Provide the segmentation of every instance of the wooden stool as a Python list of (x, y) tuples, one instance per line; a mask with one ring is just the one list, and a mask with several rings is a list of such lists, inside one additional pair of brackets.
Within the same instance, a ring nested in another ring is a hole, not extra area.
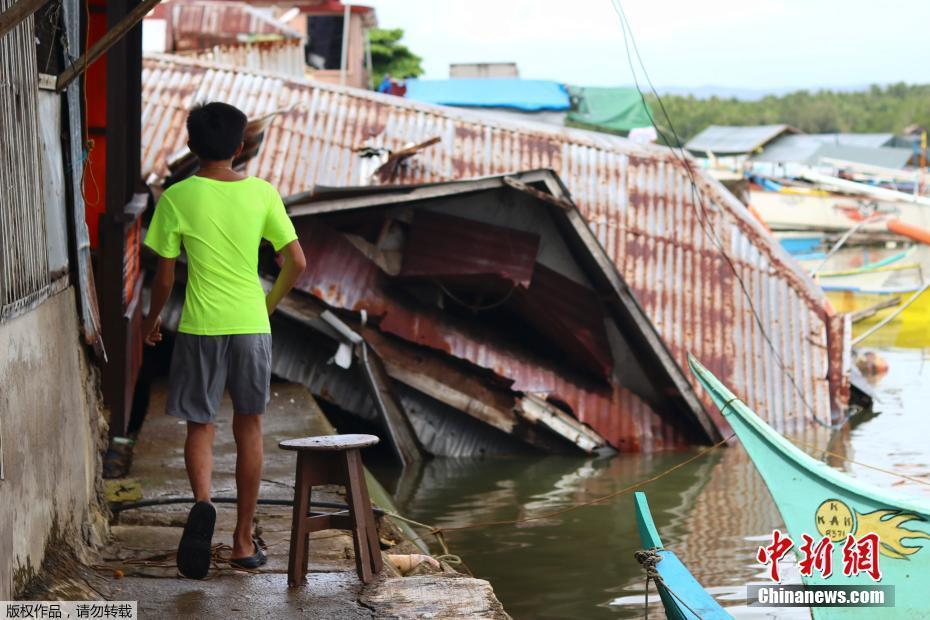
[[(295, 481), (295, 493), (289, 555), (288, 585), (294, 587), (304, 583), (308, 568), (309, 533), (326, 529), (346, 529), (352, 531), (357, 572), (363, 583), (367, 583), (383, 568), (378, 536), (359, 449), (377, 444), (380, 440), (375, 435), (349, 434), (294, 439), (279, 442), (279, 449), (298, 451)], [(349, 515), (310, 512), (311, 487), (328, 484), (345, 485)]]

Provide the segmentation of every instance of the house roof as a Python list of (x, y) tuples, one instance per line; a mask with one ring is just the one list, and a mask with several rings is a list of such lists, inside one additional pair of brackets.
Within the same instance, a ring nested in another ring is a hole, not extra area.
[(209, 48), (190, 52), (184, 55), (219, 65), (257, 70), (269, 73), (301, 78), (305, 76), (306, 68), (303, 43), (298, 39), (281, 39), (275, 40), (216, 45)]
[(892, 169), (903, 169), (914, 154), (911, 149), (886, 147), (865, 147), (846, 145), (822, 144), (812, 156), (809, 162), (814, 165), (825, 162), (825, 160), (834, 160), (840, 162), (849, 162)]
[(825, 158), (896, 169), (904, 167), (914, 153), (911, 149), (888, 146), (895, 143), (894, 134), (794, 134), (780, 136), (765, 146), (760, 153), (752, 156), (752, 160), (757, 162), (790, 163), (817, 165)]
[(224, 44), (269, 38), (302, 39), (302, 34), (274, 18), (269, 11), (254, 7), (244, 2), (209, 0), (174, 0), (166, 4), (166, 17), (172, 46), (179, 50), (190, 50), (201, 49), (220, 44)]
[(434, 80), (412, 79), (406, 81), (408, 99), (426, 103), (462, 107), (481, 107), (508, 108), (529, 112), (545, 110), (569, 110), (570, 100), (566, 86), (554, 81), (513, 78), (456, 78)]
[[(427, 183), (509, 173), (542, 167), (554, 170), (564, 182), (596, 238), (625, 279), (680, 366), (685, 367), (689, 350), (780, 430), (802, 430), (808, 422), (796, 413), (810, 409), (825, 421), (847, 396), (845, 351), (849, 345), (822, 292), (736, 199), (703, 171), (665, 147), (638, 144), (617, 136), (526, 121), (505, 121), (460, 108), (439, 107), (372, 92), (245, 71), (236, 71), (173, 57), (149, 57), (143, 66), (143, 175), (166, 176), (165, 159), (185, 143), (184, 117), (194, 101), (221, 100), (240, 106), (252, 119), (283, 108), (268, 128), (260, 153), (248, 163), (247, 173), (269, 180), (286, 196), (320, 186), (355, 186), (371, 183), (379, 149), (397, 150), (438, 137), (440, 142), (419, 152), (398, 168), (394, 183)], [(739, 270), (753, 303), (752, 308), (719, 247)], [(692, 203), (692, 174), (706, 209)], [(788, 343), (778, 352), (783, 364), (776, 363), (769, 343)], [(766, 336), (753, 318), (753, 309), (760, 314)], [(778, 308), (777, 317), (767, 309)]]
[(839, 146), (847, 146), (876, 148), (892, 146), (895, 140), (895, 135), (892, 133), (823, 133), (819, 134), (808, 134), (823, 144), (831, 144)]
[(709, 152), (718, 155), (735, 155), (752, 153), (783, 134), (796, 132), (796, 130), (785, 124), (776, 125), (744, 126), (727, 126), (711, 125), (687, 142), (685, 148), (691, 152), (701, 156)]

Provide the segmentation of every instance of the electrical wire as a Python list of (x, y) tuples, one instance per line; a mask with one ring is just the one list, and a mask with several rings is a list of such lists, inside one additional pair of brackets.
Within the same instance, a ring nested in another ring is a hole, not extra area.
[[(835, 424), (822, 421), (816, 414), (794, 376), (787, 368), (781, 355), (768, 332), (742, 276), (734, 263), (725, 250), (710, 221), (703, 194), (698, 186), (682, 143), (669, 114), (647, 71), (627, 17), (620, 0), (609, 0), (619, 18), (629, 67), (638, 93), (651, 124), (680, 165), (686, 172), (689, 178), (692, 199), (691, 203), (703, 232), (714, 244), (734, 275), (748, 304), (751, 313), (764, 340), (771, 350), (778, 366), (789, 380), (814, 422), (829, 429), (842, 428), (852, 415), (848, 413), (842, 421)], [(657, 124), (640, 85), (633, 59), (634, 53), (652, 95), (656, 100), (674, 139), (674, 144), (670, 141), (668, 136)]]

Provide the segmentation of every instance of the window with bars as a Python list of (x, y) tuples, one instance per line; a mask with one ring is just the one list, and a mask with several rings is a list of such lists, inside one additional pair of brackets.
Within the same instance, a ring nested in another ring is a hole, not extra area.
[[(42, 164), (38, 126), (38, 79), (34, 26), (30, 17), (0, 38), (0, 321), (37, 301), (47, 292), (50, 281), (42, 177)], [(14, 4), (16, 0), (0, 0), (0, 14)]]

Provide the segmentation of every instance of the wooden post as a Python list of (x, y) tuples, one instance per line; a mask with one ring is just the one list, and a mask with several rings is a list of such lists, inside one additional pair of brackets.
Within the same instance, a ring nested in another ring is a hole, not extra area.
[(108, 49), (106, 66), (105, 203), (106, 211), (100, 217), (99, 303), (104, 341), (110, 357), (103, 369), (103, 396), (110, 413), (110, 436), (122, 436), (126, 432), (137, 375), (141, 364), (142, 344), (139, 332), (142, 317), (139, 257), (141, 230), (139, 218), (147, 203), (147, 194), (140, 193), (141, 113), (141, 27), (133, 16), (143, 17), (154, 1), (109, 0), (107, 4), (108, 32), (92, 45), (98, 49)]

